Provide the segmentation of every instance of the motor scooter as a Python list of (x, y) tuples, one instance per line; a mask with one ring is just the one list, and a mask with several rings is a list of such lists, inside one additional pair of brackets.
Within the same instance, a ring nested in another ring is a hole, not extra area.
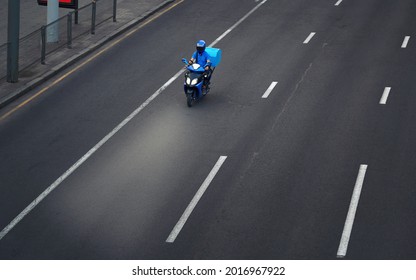
[[(192, 107), (193, 103), (198, 100), (204, 96), (208, 93), (210, 89), (209, 85), (210, 81), (208, 79), (208, 74), (202, 66), (196, 63), (189, 65), (186, 59), (181, 60), (187, 65), (187, 70), (185, 74), (184, 90), (186, 95), (188, 107)], [(211, 71), (211, 75), (215, 68), (214, 66)]]
[(210, 90), (210, 81), (213, 73), (217, 65), (220, 63), (222, 54), (221, 50), (216, 48), (205, 48), (210, 57), (211, 65), (211, 72), (208, 78), (208, 71), (205, 71), (205, 66), (196, 63), (188, 64), (188, 62), (184, 57), (181, 61), (187, 65), (186, 67), (184, 87), (188, 107), (192, 107), (193, 103), (205, 96)]

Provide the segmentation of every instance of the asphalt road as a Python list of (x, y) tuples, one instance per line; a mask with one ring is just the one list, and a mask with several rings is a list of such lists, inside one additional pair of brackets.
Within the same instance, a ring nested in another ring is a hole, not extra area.
[[(0, 259), (337, 259), (345, 224), (353, 225), (344, 259), (416, 259), (416, 207), (415, 174), (416, 106), (413, 83), (416, 66), (415, 19), (416, 1), (343, 0), (337, 7), (335, 0), (269, 0), (265, 2), (249, 0), (227, 0), (193, 1), (185, 0), (72, 74), (0, 123), (0, 193), (0, 229), (4, 228), (40, 194), (182, 68), (180, 58), (191, 56), (198, 38), (211, 43), (256, 7), (259, 7), (215, 45), (223, 50), (223, 59), (212, 78), (212, 89), (208, 96), (191, 108), (186, 107), (182, 74), (83, 163), (0, 240)], [(165, 242), (221, 155), (226, 157), (173, 243)], [(354, 203), (352, 196), (360, 175), (363, 182), (353, 221), (347, 219)], [(267, 98), (261, 97), (273, 81), (279, 82)], [(391, 88), (385, 105), (379, 103), (386, 86)], [(0, 111), (3, 115), (23, 100)], [(367, 165), (366, 173), (359, 175), (360, 165)], [(405, 36), (411, 36), (406, 47), (401, 47)]]

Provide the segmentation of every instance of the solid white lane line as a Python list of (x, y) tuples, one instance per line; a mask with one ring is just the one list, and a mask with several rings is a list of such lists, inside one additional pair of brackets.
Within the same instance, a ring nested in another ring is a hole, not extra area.
[(335, 4), (335, 6), (339, 6), (343, 0), (338, 0)]
[[(124, 120), (90, 150), (54, 182), (31, 203), (16, 217), (0, 232), (0, 241), (11, 230), (31, 211), (51, 192), (55, 189), (68, 177), (77, 169), (101, 147), (132, 119), (146, 107), (172, 83), (181, 75), (184, 73), (185, 69), (181, 69), (160, 88), (154, 93), (142, 104)], [(230, 32), (240, 24), (262, 5), (268, 0), (264, 0), (257, 5), (242, 18), (213, 42), (210, 46), (212, 47), (225, 37)]]
[(349, 241), (354, 221), (357, 208), (365, 176), (368, 165), (362, 164), (360, 167), (353, 192), (352, 197), (350, 204), (348, 213), (346, 219), (340, 243), (337, 254), (337, 258), (342, 258), (346, 256)]
[(268, 89), (266, 91), (263, 95), (262, 98), (267, 98), (270, 94), (274, 88), (277, 84), (279, 82), (275, 81), (273, 82), (272, 82)]
[(303, 43), (304, 44), (308, 44), (309, 42), (316, 33), (317, 32), (311, 32), (308, 37), (307, 37)]
[(382, 105), (386, 104), (391, 88), (392, 87), (385, 87), (384, 92), (383, 90), (383, 94), (379, 102), (379, 104), (383, 104)]
[(178, 72), (170, 79), (160, 88), (154, 93), (142, 104), (125, 119), (100, 141), (72, 166), (33, 201), (11, 222), (0, 232), (0, 240), (17, 224), (32, 210), (50, 193), (55, 189), (67, 178), (77, 169), (89, 158), (103, 145), (111, 138), (122, 128), (129, 122), (148, 105), (167, 87), (178, 77), (186, 70), (184, 68)]
[(195, 195), (177, 223), (168, 237), (166, 241), (168, 243), (173, 243), (183, 227), (195, 207), (206, 190), (223, 164), (227, 158), (227, 156), (221, 156), (216, 163), (211, 171), (208, 176), (202, 184)]
[(410, 36), (405, 36), (405, 37), (401, 46), (401, 48), (406, 48), (410, 38)]

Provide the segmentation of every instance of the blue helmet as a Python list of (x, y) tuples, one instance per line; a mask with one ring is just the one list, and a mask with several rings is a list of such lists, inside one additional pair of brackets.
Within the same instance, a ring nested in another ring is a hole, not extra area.
[(196, 48), (199, 53), (201, 53), (205, 51), (206, 45), (205, 41), (203, 40), (199, 40), (196, 45)]

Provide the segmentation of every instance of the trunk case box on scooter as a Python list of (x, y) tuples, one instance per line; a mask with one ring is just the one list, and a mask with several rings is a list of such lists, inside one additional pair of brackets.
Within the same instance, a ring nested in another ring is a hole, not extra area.
[(216, 67), (220, 62), (221, 61), (222, 53), (221, 49), (215, 48), (211, 48), (207, 47), (205, 50), (208, 54), (210, 56), (210, 60), (212, 64), (212, 67)]

